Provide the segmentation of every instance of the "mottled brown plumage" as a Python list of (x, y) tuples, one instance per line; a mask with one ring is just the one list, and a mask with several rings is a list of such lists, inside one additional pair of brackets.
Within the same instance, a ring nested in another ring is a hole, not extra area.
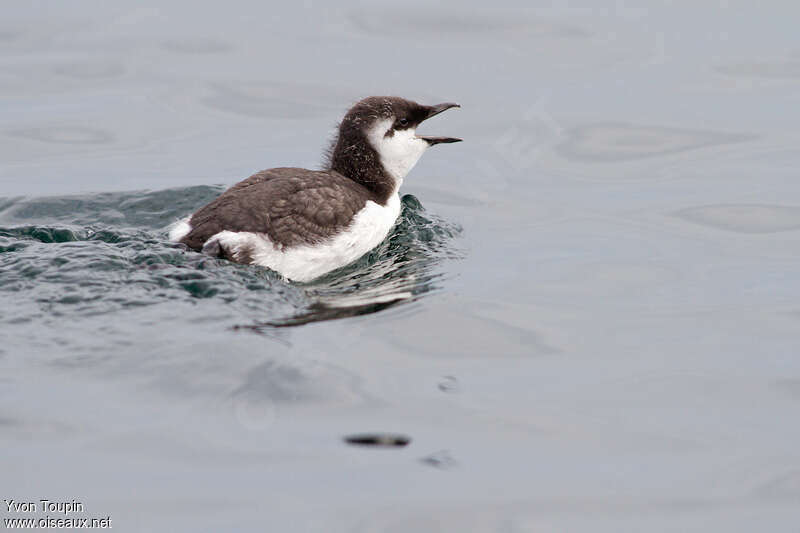
[(180, 241), (198, 251), (209, 238), (220, 231), (267, 233), (272, 242), (279, 246), (288, 247), (304, 244), (314, 244), (340, 231), (348, 225), (355, 214), (364, 207), (367, 200), (376, 198), (365, 187), (334, 171), (315, 171), (299, 168), (274, 168), (259, 172), (233, 186), (219, 197), (195, 213), (190, 219), (191, 231)]

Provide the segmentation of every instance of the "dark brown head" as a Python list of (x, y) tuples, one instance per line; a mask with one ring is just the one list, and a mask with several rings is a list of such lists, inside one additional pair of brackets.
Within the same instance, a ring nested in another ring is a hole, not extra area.
[(445, 103), (432, 106), (427, 106), (397, 97), (373, 97), (362, 99), (348, 111), (339, 126), (338, 136), (331, 155), (331, 168), (368, 187), (386, 198), (395, 191), (426, 149), (435, 144), (457, 142), (462, 139), (448, 137), (416, 136), (416, 128), (425, 120), (450, 108), (460, 106), (454, 103)]

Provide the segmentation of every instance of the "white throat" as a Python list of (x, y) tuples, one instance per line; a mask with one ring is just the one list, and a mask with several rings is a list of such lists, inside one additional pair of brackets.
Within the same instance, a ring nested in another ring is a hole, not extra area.
[(395, 180), (395, 189), (399, 188), (408, 172), (412, 169), (429, 145), (426, 141), (416, 136), (415, 129), (411, 128), (402, 130), (396, 130), (391, 136), (386, 136), (394, 121), (390, 119), (383, 119), (376, 123), (367, 134), (369, 142), (377, 152), (384, 170)]

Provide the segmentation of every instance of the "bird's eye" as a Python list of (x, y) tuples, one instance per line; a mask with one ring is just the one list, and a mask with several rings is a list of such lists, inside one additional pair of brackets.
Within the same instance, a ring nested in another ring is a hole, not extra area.
[(408, 119), (406, 118), (400, 118), (398, 121), (399, 125), (402, 126), (407, 126), (408, 124)]

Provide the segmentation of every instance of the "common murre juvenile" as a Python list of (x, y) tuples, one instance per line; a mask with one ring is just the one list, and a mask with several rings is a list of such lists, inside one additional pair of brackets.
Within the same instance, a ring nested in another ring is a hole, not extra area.
[(360, 100), (346, 114), (339, 126), (326, 170), (316, 171), (299, 168), (276, 168), (263, 170), (234, 185), (213, 201), (171, 228), (169, 240), (183, 243), (192, 249), (238, 262), (265, 266), (294, 281), (305, 282), (353, 262), (383, 241), (399, 216), (401, 207), (398, 191), (404, 178), (427, 148), (435, 144), (459, 142), (461, 138), (417, 136), (416, 129), (419, 123), (459, 104), (449, 103), (427, 106), (397, 97), (373, 97)]

